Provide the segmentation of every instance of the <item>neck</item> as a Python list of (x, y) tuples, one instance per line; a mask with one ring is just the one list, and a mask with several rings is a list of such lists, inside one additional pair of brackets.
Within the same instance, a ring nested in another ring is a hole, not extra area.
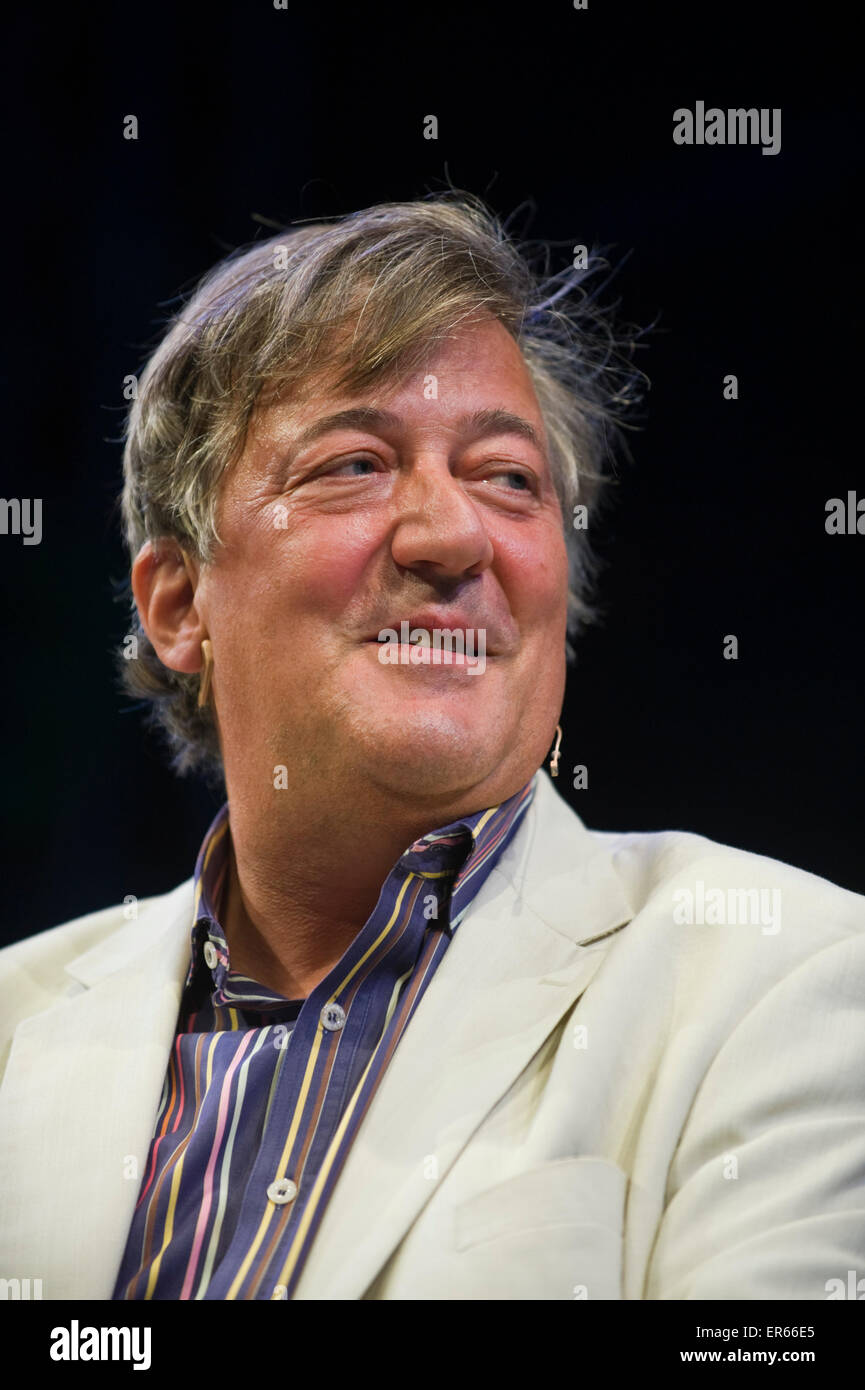
[(230, 862), (220, 912), (233, 968), (291, 999), (305, 999), (337, 964), (375, 909), (382, 887), (400, 857), (416, 839), (455, 820), (504, 801), (524, 785), (535, 769), (526, 762), (516, 768), (504, 762), (478, 785), (448, 790), (412, 777), (404, 787), (374, 784), (369, 777), (349, 772), (344, 763), (334, 767), (299, 759), (291, 785), (262, 794), (261, 779), (249, 771), (257, 766), (255, 758), (238, 758), (226, 764), (226, 783), (230, 808)]
[(223, 900), (222, 918), (233, 968), (291, 999), (304, 999), (332, 970), (373, 912), (385, 879), (412, 839), (382, 827), (345, 828), (340, 836), (300, 824), (278, 831), (272, 820), (264, 825), (251, 825), (246, 817), (237, 816), (231, 802), (230, 860)]
[(230, 821), (230, 861), (219, 912), (230, 950), (231, 967), (291, 999), (303, 999), (329, 974), (373, 913), (384, 882), (400, 857), (415, 839), (483, 806), (450, 802), (407, 814), (393, 798), (364, 800), (342, 787), (336, 804), (305, 798), (299, 789), (275, 791), (263, 801), (257, 786), (255, 795), (244, 796), (242, 788), (229, 785)]

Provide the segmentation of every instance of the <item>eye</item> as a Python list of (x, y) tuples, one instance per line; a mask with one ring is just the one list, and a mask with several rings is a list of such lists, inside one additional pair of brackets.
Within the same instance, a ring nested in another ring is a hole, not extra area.
[[(518, 492), (530, 492), (535, 490), (535, 482), (533, 477), (520, 470), (508, 469), (490, 475), (487, 480), (505, 485), (507, 490)], [(508, 480), (506, 485), (503, 480)], [(516, 481), (516, 486), (512, 485)]]
[[(374, 472), (376, 468), (376, 461), (370, 458), (362, 456), (358, 456), (343, 461), (326, 470), (327, 476), (336, 476), (345, 473), (346, 469), (364, 468), (370, 472)], [(348, 476), (365, 476), (369, 473), (359, 472), (354, 472)]]

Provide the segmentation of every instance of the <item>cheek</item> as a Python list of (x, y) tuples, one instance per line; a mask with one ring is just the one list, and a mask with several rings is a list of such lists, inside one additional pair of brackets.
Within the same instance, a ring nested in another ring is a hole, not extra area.
[(355, 606), (362, 611), (369, 608), (370, 594), (376, 587), (375, 577), (385, 550), (385, 531), (380, 520), (356, 514), (316, 518), (308, 515), (292, 537), (286, 540), (283, 573), (288, 603), (296, 600), (298, 608), (336, 618), (351, 618)]
[(513, 533), (499, 540), (498, 549), (500, 568), (513, 613), (540, 622), (545, 619), (551, 622), (557, 621), (566, 605), (568, 584), (568, 560), (564, 537), (558, 529), (551, 527), (543, 536)]
[(284, 530), (260, 519), (252, 535), (248, 530), (243, 545), (232, 547), (216, 578), (214, 597), (228, 624), (239, 632), (262, 631), (279, 632), (292, 623), (295, 643), (302, 643), (304, 615), (344, 616), (353, 600), (360, 602), (369, 585), (369, 571), (381, 539), (369, 521), (358, 517), (317, 517), (308, 514), (294, 519)]

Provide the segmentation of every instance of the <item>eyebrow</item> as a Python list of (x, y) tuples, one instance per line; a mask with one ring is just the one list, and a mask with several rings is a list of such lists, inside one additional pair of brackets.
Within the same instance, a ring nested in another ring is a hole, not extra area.
[[(404, 423), (402, 417), (390, 411), (371, 407), (353, 407), (323, 417), (309, 425), (292, 443), (292, 455), (324, 435), (336, 430), (354, 428), (371, 432), (400, 429)], [(462, 434), (469, 434), (475, 439), (490, 435), (507, 433), (517, 435), (527, 440), (546, 458), (545, 445), (537, 429), (528, 420), (502, 408), (487, 408), (464, 414), (456, 420), (456, 429)]]

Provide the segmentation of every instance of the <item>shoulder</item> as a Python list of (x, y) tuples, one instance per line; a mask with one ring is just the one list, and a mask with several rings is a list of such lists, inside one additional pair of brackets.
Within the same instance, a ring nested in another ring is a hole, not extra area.
[[(612, 869), (624, 892), (632, 917), (647, 911), (669, 918), (672, 925), (686, 925), (689, 912), (706, 917), (706, 923), (720, 925), (731, 913), (748, 911), (768, 918), (774, 905), (780, 914), (781, 932), (786, 924), (812, 928), (816, 936), (865, 932), (865, 897), (816, 874), (777, 859), (680, 829), (655, 832), (601, 831), (588, 828), (554, 788), (546, 774), (538, 776), (534, 808), (536, 832), (527, 857), (544, 871), (584, 876), (587, 865), (603, 864)], [(777, 934), (775, 920), (760, 921), (755, 924), (768, 928), (764, 935)]]
[(45, 975), (46, 981), (59, 978), (67, 962), (98, 943), (129, 920), (123, 913), (129, 910), (121, 903), (96, 910), (55, 926), (40, 931), (0, 949), (0, 982), (20, 971), (32, 970)]
[(589, 830), (544, 777), (538, 787), (535, 827), (525, 835), (522, 883), (528, 886), (533, 907), (554, 929), (587, 946), (604, 934), (610, 939), (606, 967), (615, 965), (636, 979), (650, 980), (697, 1011), (708, 998), (753, 1000), (792, 973), (822, 971), (835, 978), (841, 969), (865, 961), (865, 896), (788, 863), (685, 831), (617, 832)]
[[(732, 1052), (747, 1075), (761, 1049), (797, 1058), (810, 1030), (818, 1026), (825, 1041), (853, 1011), (858, 1017), (859, 1044), (865, 992), (865, 897), (784, 862), (684, 832), (601, 836), (632, 905), (633, 916), (612, 941), (607, 959), (613, 996), (639, 1011), (650, 994), (666, 1021), (666, 1037), (678, 1039), (697, 1075), (733, 1035), (742, 1040), (740, 1050)], [(840, 1068), (853, 1062), (849, 1043), (840, 1038), (834, 1053)]]
[(135, 943), (175, 915), (178, 907), (192, 897), (192, 882), (190, 878), (168, 892), (131, 903), (126, 901), (94, 911), (47, 929), (0, 949), (0, 1016), (3, 1020), (3, 1034), (10, 1035), (21, 1020), (79, 992), (90, 981), (91, 963), (98, 963), (99, 973), (109, 973), (115, 965), (120, 965)]
[(865, 933), (865, 897), (806, 870), (779, 860), (682, 830), (650, 833), (590, 832), (597, 845), (606, 847), (638, 910), (652, 910), (670, 918), (672, 926), (753, 925), (765, 936), (777, 936), (787, 929), (811, 933), (815, 943), (831, 941), (841, 935)]

